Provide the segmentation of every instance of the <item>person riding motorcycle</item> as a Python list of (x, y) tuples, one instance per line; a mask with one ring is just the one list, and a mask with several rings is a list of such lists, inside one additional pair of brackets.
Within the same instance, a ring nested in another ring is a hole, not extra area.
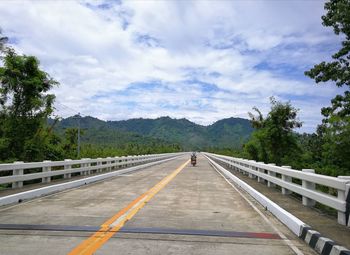
[(193, 152), (191, 156), (191, 163), (194, 167), (196, 164), (196, 159), (197, 157), (195, 152)]

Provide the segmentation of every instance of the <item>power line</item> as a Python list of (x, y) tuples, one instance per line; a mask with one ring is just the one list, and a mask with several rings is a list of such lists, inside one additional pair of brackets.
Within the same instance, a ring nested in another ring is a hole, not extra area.
[[(85, 116), (86, 116), (85, 114), (81, 114), (81, 113), (82, 112), (78, 110), (64, 104), (59, 102), (60, 101), (55, 101), (55, 105), (56, 104), (61, 107), (65, 109), (67, 111), (68, 109), (68, 112), (73, 113), (74, 113), (74, 115), (80, 114), (80, 115)], [(56, 108), (54, 108), (57, 110), (60, 110)]]
[(77, 110), (73, 108), (61, 103), (57, 101), (56, 100), (56, 104), (57, 104), (64, 108), (69, 110), (74, 113), (74, 116), (70, 117), (77, 120), (77, 128), (78, 132), (77, 137), (77, 158), (81, 157), (80, 156), (81, 140), (81, 128), (80, 121), (82, 117), (80, 112)]

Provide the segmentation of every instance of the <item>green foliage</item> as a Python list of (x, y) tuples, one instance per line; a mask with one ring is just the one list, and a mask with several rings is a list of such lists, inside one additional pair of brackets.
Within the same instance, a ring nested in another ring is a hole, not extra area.
[(48, 74), (39, 69), (39, 61), (33, 56), (18, 55), (11, 49), (7, 49), (3, 62), (4, 66), (0, 68), (0, 160), (5, 160), (10, 158), (14, 158), (22, 160), (38, 160), (43, 158), (43, 152), (51, 133), (49, 129), (47, 129), (45, 121), (52, 112), (53, 108), (54, 95), (47, 93), (57, 82), (50, 78)]
[(134, 119), (123, 121), (118, 121), (108, 122), (110, 126), (119, 130), (136, 133), (143, 136), (158, 138), (164, 141), (180, 144), (185, 150), (199, 150), (210, 147), (226, 148), (239, 149), (250, 136), (253, 130), (248, 120), (237, 118), (231, 118), (220, 120), (206, 127), (193, 123), (186, 119), (173, 119), (169, 117), (163, 117), (156, 119)]
[[(338, 173), (343, 173), (350, 174), (350, 91), (346, 90), (343, 95), (338, 95), (331, 100), (331, 106), (322, 109), (322, 113), (324, 117), (323, 123), (319, 128), (322, 132), (322, 136), (318, 136), (316, 142), (319, 148), (315, 154), (318, 160), (321, 156), (321, 161), (325, 169), (333, 168), (338, 169)], [(350, 0), (331, 0), (325, 4), (326, 15), (322, 16), (323, 26), (332, 27), (335, 34), (343, 37), (342, 46), (339, 51), (332, 56), (332, 61), (327, 63), (323, 62), (314, 66), (311, 70), (305, 72), (306, 75), (314, 79), (317, 83), (331, 81), (335, 82), (335, 85), (339, 87), (345, 86), (350, 87)], [(323, 151), (320, 152), (320, 147)]]
[(204, 151), (207, 152), (215, 153), (217, 154), (224, 155), (241, 158), (247, 158), (247, 156), (244, 152), (244, 151), (240, 149), (225, 148), (211, 147), (207, 147), (209, 148), (204, 148)]
[[(77, 157), (78, 139), (78, 128), (66, 128), (64, 134), (64, 140), (62, 146), (66, 158), (71, 158), (69, 159), (75, 158)], [(84, 131), (81, 130), (80, 133), (82, 137), (84, 135)]]
[[(92, 117), (84, 117), (80, 119), (81, 133), (81, 157), (86, 157), (90, 158), (114, 156), (144, 154), (174, 152), (182, 151), (182, 147), (177, 144), (169, 142), (156, 138), (148, 137), (133, 133), (119, 130), (110, 125), (110, 122), (106, 122)], [(78, 121), (74, 116), (69, 118), (60, 120), (55, 125), (55, 131), (62, 139), (61, 146), (64, 152), (65, 157), (73, 159), (77, 158)], [(47, 124), (51, 125), (53, 124), (53, 120), (49, 120)]]
[(331, 0), (325, 4), (326, 15), (322, 16), (323, 25), (329, 27), (333, 27), (334, 34), (344, 36), (344, 40), (342, 42), (342, 48), (336, 53), (331, 57), (335, 60), (329, 63), (323, 62), (316, 65), (310, 70), (304, 73), (314, 79), (317, 83), (321, 82), (332, 81), (336, 82), (336, 85), (340, 87), (344, 85), (350, 86), (350, 53), (350, 0)]
[(244, 147), (245, 151), (252, 159), (267, 162), (273, 162), (280, 165), (284, 156), (293, 154), (299, 150), (296, 138), (292, 129), (301, 127), (302, 123), (297, 118), (297, 114), (298, 110), (291, 106), (289, 102), (286, 103), (278, 102), (271, 96), (271, 109), (266, 118), (264, 119), (260, 111), (256, 107), (252, 108), (258, 113), (258, 117), (251, 113), (249, 113), (253, 127), (258, 128), (253, 134), (251, 138)]

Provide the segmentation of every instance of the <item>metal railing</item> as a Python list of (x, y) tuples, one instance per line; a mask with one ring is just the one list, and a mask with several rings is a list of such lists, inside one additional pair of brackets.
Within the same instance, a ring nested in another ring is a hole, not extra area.
[(51, 182), (52, 177), (60, 176), (66, 179), (71, 178), (72, 174), (81, 175), (87, 175), (112, 171), (122, 168), (164, 159), (179, 155), (178, 153), (166, 153), (164, 154), (157, 154), (145, 155), (129, 156), (115, 157), (99, 158), (95, 159), (85, 158), (78, 160), (67, 159), (63, 161), (54, 161), (32, 162), (28, 163), (20, 162), (16, 162), (8, 164), (0, 164), (0, 172), (2, 176), (0, 178), (0, 184), (12, 184), (12, 188), (22, 188), (25, 181), (32, 181), (36, 180), (38, 182), (47, 183)]
[[(214, 154), (208, 153), (204, 153), (210, 158), (225, 165), (229, 168), (246, 174), (251, 178), (257, 179), (258, 182), (265, 183), (270, 187), (280, 186), (282, 194), (287, 195), (293, 192), (302, 196), (302, 203), (306, 206), (314, 206), (317, 202), (337, 210), (338, 214), (338, 223), (345, 225), (349, 225), (349, 211), (350, 203), (349, 199), (350, 180), (350, 176), (344, 176), (334, 177), (318, 174), (312, 169), (295, 170), (288, 166), (277, 166), (274, 164), (266, 164), (262, 162), (257, 162), (253, 160), (249, 160)], [(334, 195), (322, 191), (322, 189), (316, 189), (316, 185), (324, 186), (335, 190)]]

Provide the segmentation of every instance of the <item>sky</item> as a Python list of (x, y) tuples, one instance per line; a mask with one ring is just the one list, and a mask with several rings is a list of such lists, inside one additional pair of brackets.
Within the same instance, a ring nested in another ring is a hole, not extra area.
[(162, 116), (177, 118), (186, 118), (198, 124), (208, 125), (222, 118), (235, 117), (249, 118), (248, 113), (255, 105), (266, 115), (270, 108), (269, 98), (273, 96), (278, 100), (285, 102), (290, 101), (293, 106), (299, 109), (299, 117), (304, 126), (298, 132), (313, 132), (322, 119), (319, 109), (330, 104), (330, 99), (342, 92), (332, 83), (319, 85), (304, 75), (305, 71), (321, 61), (327, 61), (340, 47), (340, 39), (329, 29), (322, 26), (321, 17), (324, 13), (324, 0), (294, 0), (170, 1), (133, 0), (125, 1), (2, 1), (0, 3), (0, 26), (5, 36), (9, 37), (9, 45), (21, 54), (34, 55), (40, 60), (41, 68), (61, 84), (51, 91), (56, 95), (56, 114), (66, 117), (78, 112), (105, 120), (121, 120), (133, 118), (156, 118)]

